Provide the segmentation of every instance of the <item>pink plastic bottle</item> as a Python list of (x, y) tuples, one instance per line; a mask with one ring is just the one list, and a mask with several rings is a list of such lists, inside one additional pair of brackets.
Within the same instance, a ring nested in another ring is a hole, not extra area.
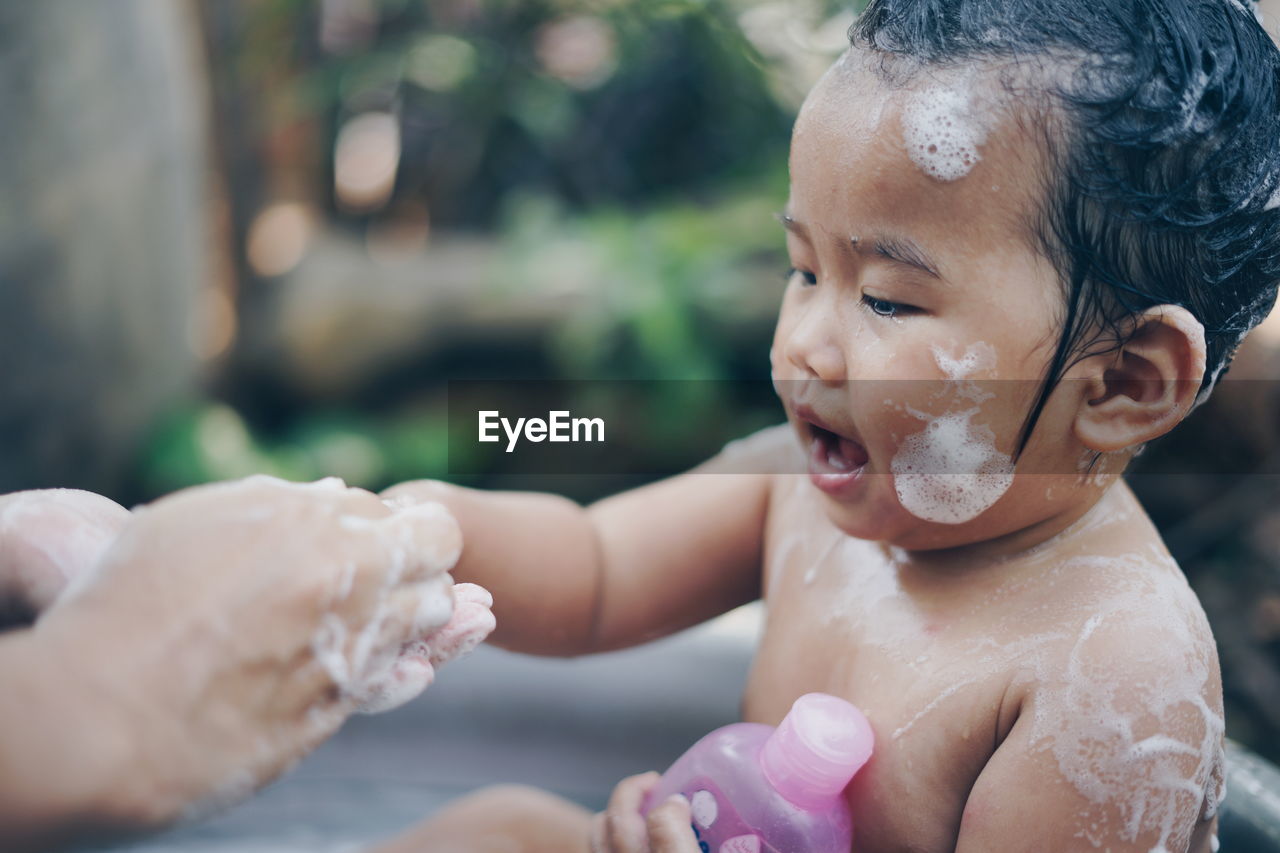
[(849, 808), (841, 793), (872, 753), (873, 735), (867, 720), (856, 707), (837, 697), (813, 692), (800, 697), (778, 727), (743, 722), (722, 727), (703, 737), (671, 766), (644, 803), (644, 812), (677, 792), (690, 800), (693, 827), (703, 853), (850, 853), (852, 842), (852, 823)]

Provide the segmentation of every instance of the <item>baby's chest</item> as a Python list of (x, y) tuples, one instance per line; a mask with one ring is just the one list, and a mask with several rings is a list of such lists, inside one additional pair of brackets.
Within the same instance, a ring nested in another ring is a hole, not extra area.
[(1003, 674), (971, 669), (949, 659), (945, 652), (919, 653), (909, 661), (873, 645), (861, 645), (831, 630), (822, 638), (807, 630), (788, 631), (775, 625), (760, 645), (743, 703), (747, 720), (777, 724), (796, 697), (812, 691), (841, 696), (860, 708), (871, 723), (876, 739), (873, 757), (849, 789), (860, 853), (888, 850), (954, 851), (967, 795), (1001, 737), (1001, 706), (1007, 681)]
[(1011, 669), (996, 645), (989, 646), (944, 613), (923, 606), (871, 569), (851, 570), (809, 555), (790, 562), (769, 585), (767, 626), (754, 663), (744, 702), (745, 719), (776, 724), (798, 696), (815, 691), (841, 696), (858, 706), (868, 717), (876, 737), (874, 757), (850, 788), (860, 853), (882, 850), (954, 850), (967, 794), (1007, 728), (1002, 712)]
[(874, 644), (864, 645), (832, 631), (823, 639), (807, 631), (776, 630), (761, 643), (744, 698), (744, 713), (747, 720), (777, 724), (796, 697), (814, 691), (841, 696), (859, 707), (868, 718), (876, 738), (873, 757), (850, 788), (850, 800), (854, 813), (859, 853), (882, 851), (954, 851), (967, 795), (1002, 736), (1001, 711), (1007, 680), (1004, 674), (968, 668), (939, 650), (932, 655), (903, 647), (901, 651), (915, 656), (907, 660)]

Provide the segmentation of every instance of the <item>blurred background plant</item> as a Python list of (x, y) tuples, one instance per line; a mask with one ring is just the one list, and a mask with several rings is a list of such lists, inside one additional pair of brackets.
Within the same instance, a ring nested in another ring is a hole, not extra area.
[[(772, 213), (785, 201), (787, 141), (791, 119), (806, 90), (844, 46), (854, 10), (836, 2), (545, 0), (541, 2), (362, 0), (227, 2), (199, 7), (213, 101), (219, 224), (228, 250), (202, 339), (211, 396), (165, 419), (136, 472), (139, 497), (264, 466), (296, 476), (336, 473), (367, 487), (445, 472), (445, 378), (458, 376), (725, 379), (760, 376), (786, 258)], [(615, 485), (606, 480), (579, 480), (576, 497), (592, 498)], [(699, 435), (700, 418), (687, 417), (672, 439)]]
[[(767, 352), (786, 262), (781, 232), (771, 217), (785, 202), (788, 128), (805, 92), (844, 46), (856, 8), (827, 0), (166, 0), (62, 0), (0, 7), (0, 95), (10, 132), (0, 136), (0, 385), (0, 489), (79, 485), (134, 503), (188, 485), (263, 471), (301, 480), (334, 474), (368, 488), (449, 473), (449, 378), (755, 380), (767, 378)], [(1231, 734), (1280, 759), (1280, 531), (1274, 464), (1279, 335), (1269, 323), (1232, 370), (1230, 380), (1176, 437), (1144, 454), (1140, 468), (1165, 475), (1132, 478), (1206, 605), (1222, 648)], [(647, 410), (644, 426), (676, 449), (702, 447), (709, 433), (728, 439), (782, 419), (775, 403), (674, 392)], [(586, 501), (619, 487), (626, 478), (586, 475), (527, 481)], [(476, 474), (460, 481), (500, 487), (503, 476)]]

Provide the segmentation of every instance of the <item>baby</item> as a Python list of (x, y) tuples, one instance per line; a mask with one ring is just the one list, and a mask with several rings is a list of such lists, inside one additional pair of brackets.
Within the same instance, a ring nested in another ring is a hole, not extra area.
[[(873, 0), (852, 32), (852, 45), (810, 93), (794, 128), (784, 225), (791, 264), (771, 354), (773, 377), (790, 425), (735, 446), (696, 471), (581, 508), (551, 495), (479, 492), (436, 483), (403, 484), (394, 496), (444, 502), (458, 518), (466, 545), (455, 575), (494, 591), (500, 645), (525, 652), (568, 656), (625, 647), (688, 627), (763, 595), (769, 616), (743, 701), (744, 719), (777, 725), (796, 697), (815, 690), (844, 697), (864, 710), (877, 735), (876, 754), (847, 790), (859, 851), (1211, 851), (1223, 788), (1222, 692), (1213, 637), (1200, 605), (1120, 474), (1145, 443), (1170, 430), (1207, 395), (1243, 337), (1271, 308), (1280, 276), (1280, 57), (1252, 12), (1236, 0)], [(548, 795), (513, 787), (481, 792), (445, 810), (394, 849), (696, 851), (685, 810), (646, 825), (635, 809), (652, 776), (624, 781), (602, 819)], [(775, 470), (790, 449), (807, 456), (808, 477)], [(747, 470), (765, 458), (776, 472)]]
[[(1273, 305), (1280, 271), (1280, 56), (1242, 0), (873, 0), (855, 28), (853, 45), (811, 92), (795, 125), (784, 225), (791, 265), (771, 355), (775, 384), (790, 424), (732, 447), (696, 471), (583, 507), (550, 495), (478, 492), (438, 483), (405, 483), (385, 496), (401, 511), (436, 512), (421, 505), (441, 501), (457, 521), (466, 547), (452, 575), (494, 592), (498, 644), (525, 652), (572, 655), (625, 647), (671, 633), (763, 596), (769, 616), (743, 702), (744, 719), (776, 725), (798, 696), (815, 690), (844, 697), (864, 710), (877, 735), (877, 751), (847, 791), (859, 851), (1211, 851), (1222, 792), (1222, 692), (1212, 636), (1200, 606), (1120, 474), (1144, 444), (1173, 428), (1213, 387), (1241, 339)], [(637, 807), (653, 776), (624, 780), (602, 819), (548, 794), (513, 787), (481, 792), (446, 809), (395, 848), (435, 851), (697, 851), (686, 807), (667, 803), (646, 822)], [(489, 627), (484, 592), (463, 586), (443, 635), (409, 646), (385, 678), (357, 685), (370, 710), (400, 703)], [(327, 657), (329, 674), (340, 683), (350, 661)]]
[[(811, 92), (795, 125), (785, 229), (791, 266), (771, 354), (773, 378), (790, 423), (731, 447), (696, 471), (582, 508), (552, 495), (477, 492), (440, 483), (404, 483), (384, 496), (394, 509), (440, 531), (412, 562), (434, 577), (410, 602), (423, 639), (371, 656), (376, 624), (348, 643), (339, 625), (312, 644), (327, 675), (373, 711), (402, 703), (492, 627), (486, 586), (496, 598), (497, 644), (530, 653), (570, 655), (621, 648), (671, 633), (763, 596), (769, 616), (743, 701), (744, 719), (775, 725), (804, 692), (841, 695), (864, 710), (877, 735), (876, 753), (847, 790), (859, 851), (1211, 851), (1223, 790), (1222, 693), (1213, 638), (1198, 602), (1120, 474), (1145, 443), (1168, 431), (1209, 394), (1242, 338), (1273, 306), (1280, 271), (1280, 55), (1241, 0), (873, 0), (855, 28), (853, 45)], [(646, 821), (637, 810), (653, 775), (621, 782), (604, 817), (532, 789), (496, 788), (455, 803), (395, 846), (395, 850), (696, 852), (687, 805), (665, 803)], [(0, 581), (0, 600), (37, 612), (67, 583), (66, 562), (93, 563), (127, 512), (48, 496), (13, 499), (0, 524), (11, 552), (51, 540), (21, 562), (32, 571)], [(42, 535), (72, 515), (105, 532), (72, 541)], [(372, 509), (342, 522), (356, 531), (384, 524), (387, 509), (371, 498)], [(465, 542), (452, 601), (444, 594), (457, 543), (454, 518)], [(390, 665), (361, 678), (371, 657)]]

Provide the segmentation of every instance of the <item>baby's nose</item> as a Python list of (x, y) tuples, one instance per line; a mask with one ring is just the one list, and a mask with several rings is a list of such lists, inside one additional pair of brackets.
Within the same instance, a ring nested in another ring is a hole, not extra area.
[(838, 344), (829, 316), (825, 316), (822, 310), (808, 312), (794, 327), (783, 343), (783, 354), (788, 363), (801, 372), (800, 378), (830, 383), (842, 382), (846, 377), (846, 366), (843, 353)]

